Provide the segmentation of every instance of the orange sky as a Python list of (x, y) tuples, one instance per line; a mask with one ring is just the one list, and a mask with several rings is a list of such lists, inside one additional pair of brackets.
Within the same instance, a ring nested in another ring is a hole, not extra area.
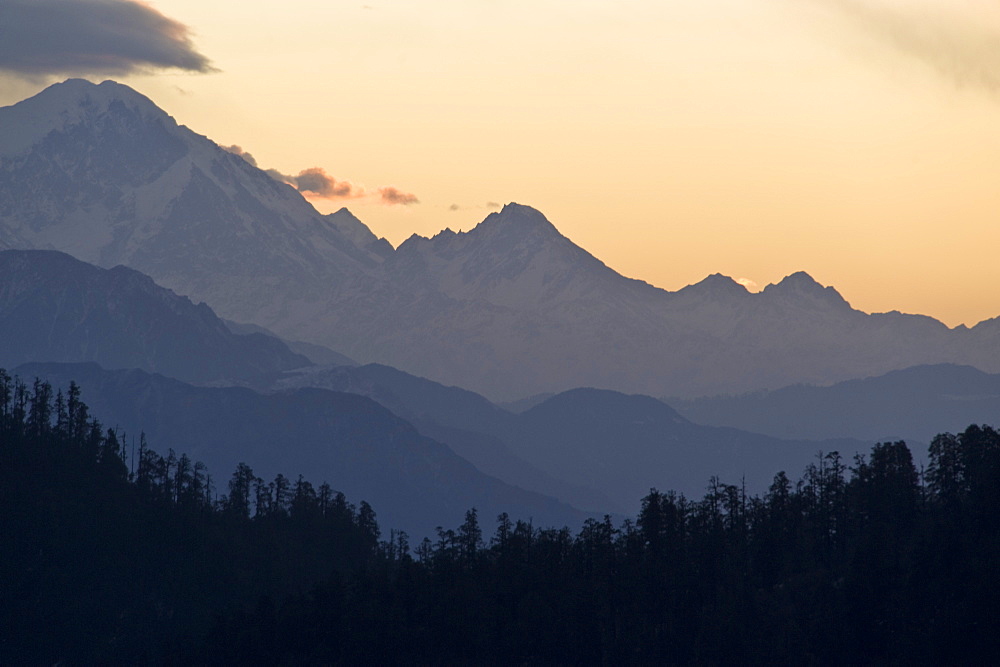
[[(418, 196), (420, 204), (386, 206), (376, 197), (315, 201), (324, 212), (347, 205), (377, 233), (397, 244), (412, 233), (430, 235), (445, 227), (468, 230), (489, 212), (491, 203), (515, 201), (540, 208), (562, 232), (623, 274), (673, 290), (717, 272), (766, 284), (803, 269), (865, 311), (923, 312), (953, 325), (1000, 315), (1000, 224), (1000, 5), (990, 0), (617, 0), (457, 0), (338, 2), (302, 0), (296, 2), (157, 0), (148, 4), (192, 29), (194, 46), (220, 71), (208, 75), (164, 71), (116, 78), (146, 94), (183, 123), (225, 145), (239, 144), (262, 165), (292, 174), (316, 166), (371, 193), (388, 185)], [(36, 93), (46, 82), (0, 78), (0, 105)]]

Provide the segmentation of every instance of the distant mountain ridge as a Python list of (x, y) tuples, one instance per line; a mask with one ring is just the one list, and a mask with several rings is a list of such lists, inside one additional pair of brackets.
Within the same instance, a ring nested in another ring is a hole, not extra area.
[(307, 358), (311, 363), (323, 365), (348, 366), (357, 366), (357, 362), (347, 356), (320, 345), (282, 339), (274, 333), (259, 325), (239, 323), (228, 320), (222, 320), (229, 330), (238, 335), (259, 334), (280, 340), (292, 351)]
[(413, 236), (394, 250), (346, 210), (321, 216), (297, 191), (175, 122), (146, 98), (122, 85), (70, 80), (0, 112), (0, 247), (60, 249), (105, 267), (125, 263), (195, 301), (205, 301), (224, 318), (263, 326), (286, 339), (324, 345), (361, 363), (378, 362), (505, 401), (584, 386), (661, 396), (694, 396), (777, 388), (796, 383), (825, 384), (927, 363), (961, 363), (1000, 373), (1000, 319), (952, 329), (931, 318), (897, 313), (867, 314), (855, 310), (831, 287), (823, 287), (802, 271), (754, 294), (719, 274), (673, 293), (622, 276), (562, 235), (539, 211), (511, 203), (467, 232), (444, 231), (431, 238)]
[(706, 397), (692, 400), (663, 399), (696, 423), (744, 429), (784, 438), (809, 438), (814, 439), (848, 437), (874, 441), (906, 440), (911, 443), (928, 443), (936, 435), (943, 432), (961, 433), (969, 424), (1000, 424), (1000, 375), (985, 373), (969, 366), (938, 364), (913, 367), (878, 376), (851, 380), (824, 387), (804, 385), (794, 385), (771, 391), (734, 396)]
[(728, 483), (743, 483), (749, 493), (764, 493), (780, 469), (795, 477), (821, 452), (839, 451), (846, 461), (873, 443), (845, 438), (821, 439), (781, 439), (748, 431), (695, 424), (663, 402), (647, 396), (581, 387), (547, 398), (519, 414), (513, 414), (464, 389), (449, 387), (387, 367), (373, 364), (354, 368), (312, 367), (285, 373), (276, 382), (278, 388), (324, 387), (370, 397), (414, 425), (422, 433), (444, 443), (485, 472), (526, 489), (556, 497), (576, 507), (600, 513), (627, 511), (653, 487), (685, 493), (689, 498), (701, 498), (713, 475)]
[(104, 270), (57, 251), (31, 250), (0, 250), (0, 366), (12, 367), (30, 361), (97, 362), (108, 368), (138, 368), (194, 382), (242, 382), (311, 364), (306, 357), (292, 353), (280, 340), (259, 334), (234, 335), (206, 304), (197, 304), (155, 284), (151, 278), (124, 266)]
[(601, 513), (626, 511), (625, 506), (617, 506), (605, 495), (590, 488), (571, 484), (537, 468), (512, 451), (502, 438), (511, 430), (515, 417), (478, 394), (456, 387), (450, 387), (382, 365), (371, 364), (359, 367), (310, 367), (283, 374), (276, 380), (274, 387), (279, 390), (316, 387), (362, 395), (374, 400), (413, 425), (423, 434), (445, 444), (485, 473), (525, 489), (552, 496), (580, 509)]

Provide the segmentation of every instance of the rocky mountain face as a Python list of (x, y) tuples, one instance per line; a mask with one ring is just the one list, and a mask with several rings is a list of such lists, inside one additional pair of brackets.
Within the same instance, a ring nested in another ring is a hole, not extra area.
[(138, 368), (195, 382), (245, 382), (268, 374), (309, 365), (308, 358), (293, 353), (277, 339), (259, 334), (234, 335), (205, 303), (195, 305), (191, 301), (155, 284), (150, 277), (122, 266), (104, 270), (57, 251), (9, 250), (0, 252), (0, 366), (10, 367), (30, 361), (96, 362), (108, 368)]
[(358, 247), (337, 225), (318, 213), (297, 191), (181, 125), (136, 91), (108, 80), (98, 86), (79, 79), (51, 86), (34, 97), (0, 111), (0, 247), (58, 249), (105, 268), (121, 264), (140, 270), (178, 293), (209, 303), (228, 319), (265, 325), (281, 320), (289, 327), (326, 305), (329, 289), (376, 267), (382, 258)]
[(932, 318), (894, 313), (870, 315), (853, 309), (837, 292), (798, 272), (754, 295), (727, 277), (716, 275), (672, 294), (620, 275), (565, 237), (537, 210), (511, 203), (466, 233), (446, 230), (431, 238), (412, 237), (394, 250), (346, 210), (321, 216), (295, 190), (178, 124), (144, 97), (119, 84), (68, 81), (0, 112), (0, 247), (59, 249), (106, 267), (121, 263), (142, 271), (169, 288), (211, 305), (224, 318), (263, 326), (286, 339), (324, 345), (362, 363), (379, 362), (505, 401), (584, 385), (661, 396), (693, 396), (776, 388), (799, 382), (825, 384), (926, 363), (965, 363), (993, 373), (1000, 371), (1000, 319), (952, 330)]

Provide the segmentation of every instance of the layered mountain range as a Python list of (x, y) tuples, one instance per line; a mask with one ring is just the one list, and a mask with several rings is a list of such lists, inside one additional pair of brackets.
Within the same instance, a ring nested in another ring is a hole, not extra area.
[(122, 85), (70, 80), (0, 112), (0, 247), (57, 249), (106, 268), (121, 264), (141, 271), (178, 293), (206, 303), (226, 319), (263, 326), (286, 338), (325, 345), (362, 363), (380, 362), (448, 384), (460, 385), (499, 400), (584, 386), (681, 397), (775, 388), (799, 382), (825, 384), (925, 363), (965, 363), (990, 372), (1000, 371), (1000, 320), (951, 329), (931, 318), (897, 313), (869, 314), (853, 309), (833, 288), (820, 286), (805, 273), (796, 273), (754, 295), (719, 274), (674, 293), (623, 277), (562, 235), (539, 211), (511, 203), (467, 232), (444, 231), (432, 238), (412, 237), (394, 250), (346, 210), (322, 216), (292, 188), (177, 123), (145, 97)]
[(501, 512), (538, 521), (540, 525), (579, 525), (587, 515), (549, 497), (518, 488), (485, 474), (444, 445), (427, 437), (371, 399), (359, 395), (312, 388), (306, 388), (266, 395), (241, 387), (199, 387), (139, 370), (104, 370), (95, 364), (33, 364), (22, 365), (13, 371), (24, 378), (40, 378), (65, 391), (72, 380), (82, 386), (82, 398), (107, 427), (114, 428), (131, 443), (143, 432), (150, 446), (165, 456), (169, 448), (207, 465), (218, 494), (228, 493), (227, 482), (239, 463), (247, 463), (266, 483), (280, 473), (293, 481), (300, 475), (317, 485), (325, 481), (356, 503), (363, 499), (373, 505), (383, 526), (406, 530), (417, 539), (433, 534), (435, 526), (457, 524), (469, 508), (476, 507), (489, 522)]
[[(301, 473), (376, 504), (391, 526), (424, 536), (440, 523), (457, 521), (473, 505), (490, 517), (504, 511), (550, 523), (579, 523), (589, 513), (626, 512), (652, 487), (670, 488), (697, 498), (712, 475), (743, 482), (749, 491), (765, 490), (776, 470), (800, 471), (819, 450), (839, 450), (848, 456), (866, 446), (860, 441), (790, 442), (737, 430), (698, 426), (655, 398), (582, 388), (553, 396), (521, 414), (510, 413), (471, 391), (450, 387), (383, 365), (313, 365), (275, 338), (260, 332), (238, 336), (204, 304), (195, 305), (131, 268), (101, 269), (54, 250), (0, 250), (0, 367), (14, 367), (27, 380), (42, 378), (64, 389), (72, 379), (83, 386), (87, 403), (105, 424), (135, 436), (144, 431), (157, 449), (170, 448), (208, 464), (216, 476), (217, 490), (225, 494), (225, 477), (242, 461), (266, 479), (280, 472), (293, 477)], [(174, 378), (211, 385), (198, 387)]]
[(450, 387), (385, 366), (375, 364), (358, 367), (323, 368), (315, 366), (282, 374), (274, 386), (286, 390), (317, 386), (367, 396), (406, 419), (422, 433), (440, 441), (485, 472), (529, 490), (551, 495), (579, 508), (599, 513), (611, 511), (626, 512), (651, 488), (670, 489), (694, 499), (702, 497), (712, 477), (743, 485), (748, 493), (764, 493), (780, 469), (795, 477), (822, 452), (838, 451), (847, 461), (870, 447), (871, 443), (834, 436), (812, 440), (776, 438), (733, 428), (703, 426), (688, 420), (667, 404), (651, 397), (594, 389), (575, 389), (552, 396), (520, 414), (510, 413), (471, 391)]

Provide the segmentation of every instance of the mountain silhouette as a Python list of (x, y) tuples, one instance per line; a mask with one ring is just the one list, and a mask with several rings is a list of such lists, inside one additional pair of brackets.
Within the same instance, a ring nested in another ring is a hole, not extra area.
[(692, 400), (664, 399), (687, 417), (699, 423), (740, 428), (779, 437), (820, 439), (849, 437), (873, 441), (905, 440), (911, 443), (927, 443), (940, 432), (960, 432), (970, 424), (994, 424), (1000, 414), (1000, 375), (985, 373), (969, 366), (938, 364), (913, 367), (874, 377), (850, 380), (829, 386), (794, 385), (770, 391), (733, 396), (706, 397)]
[(57, 251), (8, 250), (0, 252), (0, 366), (10, 367), (30, 361), (96, 362), (108, 368), (138, 368), (194, 382), (253, 382), (268, 374), (309, 365), (308, 358), (291, 352), (280, 340), (256, 333), (247, 335), (234, 335), (205, 303), (195, 305), (191, 301), (155, 284), (150, 277), (122, 266), (104, 270)]
[(652, 487), (684, 493), (691, 498), (700, 498), (713, 475), (728, 483), (743, 483), (749, 493), (763, 493), (780, 469), (795, 477), (822, 452), (839, 451), (846, 461), (873, 444), (854, 439), (782, 439), (743, 430), (701, 425), (690, 421), (662, 401), (644, 395), (628, 395), (613, 391), (582, 388), (551, 396), (517, 415), (500, 408), (479, 395), (456, 387), (449, 387), (384, 366), (372, 365), (348, 368), (307, 368), (283, 374), (276, 384), (278, 388), (319, 386), (368, 396), (414, 424), (420, 432), (445, 443), (482, 470), (504, 480), (593, 512), (627, 512)]

